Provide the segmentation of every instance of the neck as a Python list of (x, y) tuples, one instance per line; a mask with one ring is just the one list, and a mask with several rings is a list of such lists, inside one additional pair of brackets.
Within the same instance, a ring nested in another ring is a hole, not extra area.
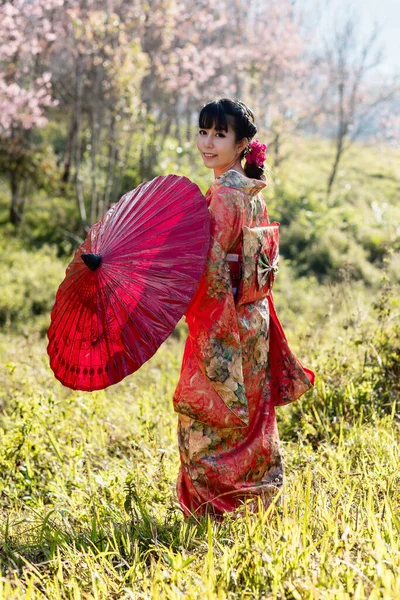
[(227, 165), (219, 167), (214, 168), (214, 179), (216, 178), (223, 173), (231, 169), (233, 169), (244, 175), (245, 175), (245, 173), (241, 164), (241, 160), (238, 156), (238, 158), (234, 160), (230, 163)]

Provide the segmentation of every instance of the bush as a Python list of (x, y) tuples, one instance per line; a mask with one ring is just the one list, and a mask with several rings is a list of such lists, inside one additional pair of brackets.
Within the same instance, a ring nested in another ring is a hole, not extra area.
[[(314, 390), (291, 405), (290, 410), (279, 412), (284, 435), (293, 439), (303, 438), (317, 446), (323, 441), (329, 441), (340, 436), (340, 427), (349, 427), (355, 423), (370, 422), (387, 414), (396, 413), (400, 410), (400, 325), (399, 321), (400, 303), (399, 288), (391, 283), (384, 274), (379, 298), (368, 307), (356, 301), (354, 291), (349, 288), (347, 294), (342, 285), (337, 286), (333, 302), (337, 311), (339, 294), (343, 294), (343, 313), (334, 315), (330, 311), (330, 306), (326, 304), (326, 318), (332, 320), (331, 326), (323, 327), (322, 342), (318, 332), (313, 330), (313, 322), (305, 333), (305, 338), (308, 342), (308, 357), (303, 361), (307, 365), (309, 360), (316, 372), (316, 384)], [(322, 328), (320, 314), (315, 317)]]
[(65, 269), (62, 263), (57, 257), (57, 247), (44, 246), (35, 252), (29, 252), (21, 247), (17, 242), (7, 242), (6, 247), (3, 241), (3, 247), (0, 247), (0, 251), (3, 258), (0, 267), (0, 327), (6, 329), (12, 329), (17, 333), (27, 333), (31, 328), (36, 318), (42, 316), (42, 327), (47, 329), (46, 325), (54, 302), (57, 289), (63, 278)]

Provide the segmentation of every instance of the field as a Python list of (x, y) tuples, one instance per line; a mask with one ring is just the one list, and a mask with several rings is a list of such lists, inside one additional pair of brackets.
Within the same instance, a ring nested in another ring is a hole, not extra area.
[[(136, 373), (104, 391), (89, 394), (65, 389), (56, 381), (48, 365), (45, 336), (55, 292), (69, 260), (70, 246), (60, 243), (53, 220), (68, 219), (74, 210), (62, 204), (56, 217), (42, 192), (28, 208), (25, 225), (16, 241), (6, 223), (7, 187), (2, 184), (0, 208), (0, 243), (3, 259), (0, 269), (0, 549), (0, 598), (11, 599), (249, 599), (400, 599), (400, 440), (399, 209), (400, 172), (395, 150), (358, 149), (348, 159), (332, 198), (324, 200), (323, 187), (329, 153), (325, 145), (303, 141), (293, 148), (293, 156), (274, 177), (281, 180), (269, 200), (270, 216), (282, 221), (284, 253), (274, 293), (276, 306), (289, 340), (302, 362), (317, 372), (316, 388), (288, 407), (276, 408), (284, 455), (286, 479), (282, 504), (236, 520), (231, 514), (221, 523), (184, 519), (174, 493), (178, 462), (176, 420), (171, 400), (178, 379), (186, 331), (184, 319), (152, 359)], [(188, 175), (189, 157), (180, 170)], [(320, 172), (316, 173), (317, 156), (322, 156)], [(166, 173), (177, 168), (166, 162)]]

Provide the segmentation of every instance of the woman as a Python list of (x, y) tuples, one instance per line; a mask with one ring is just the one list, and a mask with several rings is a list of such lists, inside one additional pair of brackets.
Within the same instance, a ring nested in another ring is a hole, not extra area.
[[(181, 463), (177, 484), (178, 498), (185, 516), (209, 514), (219, 519), (225, 512), (234, 510), (251, 497), (250, 507), (257, 508), (259, 496), (266, 507), (283, 484), (282, 458), (274, 408), (294, 400), (313, 386), (314, 373), (303, 367), (291, 351), (274, 310), (271, 286), (276, 264), (263, 270), (256, 261), (265, 247), (266, 236), (280, 224), (270, 225), (264, 200), (260, 192), (266, 185), (262, 164), (266, 146), (250, 142), (257, 132), (252, 111), (241, 102), (223, 98), (206, 104), (200, 112), (197, 147), (207, 168), (213, 169), (215, 180), (206, 193), (211, 220), (211, 242), (205, 269), (195, 294), (186, 312), (189, 333), (184, 352), (180, 378), (173, 397), (174, 408), (178, 413), (178, 440)], [(239, 281), (234, 267), (242, 267)], [(244, 169), (241, 161), (246, 156)]]

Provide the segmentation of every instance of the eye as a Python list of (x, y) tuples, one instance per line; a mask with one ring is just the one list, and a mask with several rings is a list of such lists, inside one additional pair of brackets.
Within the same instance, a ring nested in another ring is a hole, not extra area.
[[(225, 135), (222, 133), (218, 132), (217, 133), (216, 135), (221, 135), (224, 139)], [(200, 129), (202, 130), (199, 130), (199, 134), (202, 134), (202, 132), (206, 133), (204, 129)]]

